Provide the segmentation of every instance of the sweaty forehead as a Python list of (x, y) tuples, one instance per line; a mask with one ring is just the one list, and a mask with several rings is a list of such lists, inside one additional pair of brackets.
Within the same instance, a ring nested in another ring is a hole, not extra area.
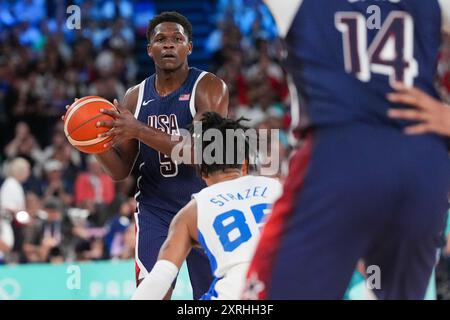
[(158, 34), (162, 33), (167, 34), (178, 32), (183, 34), (183, 35), (187, 36), (183, 27), (183, 26), (175, 22), (162, 22), (155, 27), (153, 34), (155, 36)]

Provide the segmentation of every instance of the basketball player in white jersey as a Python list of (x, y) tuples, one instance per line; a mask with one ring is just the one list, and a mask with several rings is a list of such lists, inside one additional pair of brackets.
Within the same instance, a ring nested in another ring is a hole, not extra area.
[[(155, 299), (163, 299), (177, 275), (179, 269), (192, 248), (201, 246), (205, 251), (210, 261), (212, 272), (215, 278), (208, 292), (203, 295), (202, 299), (206, 300), (215, 299), (239, 299), (243, 291), (246, 273), (258, 241), (261, 230), (271, 206), (281, 193), (282, 189), (281, 184), (275, 179), (264, 177), (247, 175), (248, 162), (239, 162), (236, 155), (239, 151), (236, 147), (228, 149), (226, 130), (244, 129), (239, 122), (223, 118), (218, 113), (206, 112), (202, 120), (202, 130), (203, 134), (210, 128), (220, 130), (223, 138), (223, 160), (227, 159), (227, 152), (234, 152), (234, 161), (230, 164), (225, 162), (209, 164), (203, 163), (197, 166), (207, 187), (193, 195), (193, 199), (183, 208), (179, 211), (171, 223), (168, 236), (159, 253), (158, 260), (150, 273), (144, 279), (133, 296), (134, 300)], [(202, 140), (201, 144), (204, 150), (211, 142)], [(246, 145), (245, 158), (248, 159), (248, 145)], [(239, 146), (236, 142), (232, 146)]]

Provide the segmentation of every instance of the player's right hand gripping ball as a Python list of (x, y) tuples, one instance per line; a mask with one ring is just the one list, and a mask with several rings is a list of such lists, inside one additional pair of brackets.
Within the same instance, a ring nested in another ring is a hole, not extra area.
[(83, 152), (92, 154), (101, 153), (110, 149), (103, 146), (113, 138), (111, 137), (103, 137), (99, 138), (98, 135), (107, 131), (111, 128), (105, 127), (97, 127), (96, 124), (100, 121), (111, 121), (115, 119), (108, 115), (101, 113), (99, 109), (107, 109), (116, 110), (115, 106), (107, 100), (101, 97), (95, 96), (87, 96), (77, 100), (68, 108), (64, 117), (64, 131), (68, 140), (74, 147)]

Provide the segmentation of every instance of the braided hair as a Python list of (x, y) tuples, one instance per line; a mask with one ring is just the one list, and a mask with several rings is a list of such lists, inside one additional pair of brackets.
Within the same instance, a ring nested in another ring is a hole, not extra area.
[[(244, 121), (248, 121), (248, 119), (242, 117), (236, 120), (225, 118), (215, 112), (206, 112), (202, 115), (201, 124), (201, 132), (195, 132), (196, 124), (191, 124), (188, 128), (194, 140), (194, 145), (197, 148), (201, 146), (202, 156), (200, 163), (195, 165), (200, 175), (207, 176), (212, 173), (220, 171), (222, 172), (228, 169), (241, 169), (245, 160), (248, 164), (251, 150), (248, 137), (246, 134), (249, 128), (240, 123)], [(214, 161), (207, 161), (204, 153), (205, 149), (211, 149), (213, 144), (220, 143), (215, 138), (205, 141), (204, 136), (209, 129), (214, 129), (220, 132), (222, 138), (221, 155), (216, 153), (216, 149), (212, 149), (211, 156), (213, 157)]]

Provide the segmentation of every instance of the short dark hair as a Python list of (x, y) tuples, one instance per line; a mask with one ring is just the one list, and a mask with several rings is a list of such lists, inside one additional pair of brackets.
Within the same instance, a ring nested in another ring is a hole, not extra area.
[[(202, 116), (201, 122), (202, 124), (202, 129), (201, 136), (196, 136), (194, 131), (195, 127), (194, 123), (188, 126), (188, 128), (193, 139), (197, 139), (200, 141), (194, 145), (201, 146), (202, 153), (208, 145), (215, 142), (214, 140), (210, 141), (204, 141), (203, 136), (208, 129), (215, 129), (219, 130), (223, 138), (223, 151), (221, 163), (214, 163), (208, 164), (202, 159), (201, 163), (195, 165), (198, 173), (203, 176), (206, 176), (212, 173), (220, 171), (224, 171), (227, 169), (241, 169), (243, 165), (242, 158), (248, 162), (250, 157), (250, 153), (249, 140), (245, 136), (245, 145), (244, 150), (238, 149), (237, 137), (233, 135), (234, 143), (234, 149), (229, 151), (226, 147), (232, 142), (227, 140), (228, 137), (226, 133), (229, 129), (236, 131), (237, 130), (243, 131), (245, 133), (249, 128), (241, 124), (242, 121), (247, 121), (249, 120), (242, 117), (236, 120), (225, 118), (215, 112), (205, 112)], [(232, 163), (227, 163), (227, 152), (233, 152), (233, 159)]]
[(153, 17), (149, 22), (146, 35), (149, 43), (151, 42), (151, 37), (154, 31), (155, 27), (161, 23), (166, 22), (172, 22), (180, 24), (183, 28), (187, 34), (189, 42), (192, 41), (192, 26), (186, 17), (175, 11), (168, 12), (163, 12), (160, 14)]

